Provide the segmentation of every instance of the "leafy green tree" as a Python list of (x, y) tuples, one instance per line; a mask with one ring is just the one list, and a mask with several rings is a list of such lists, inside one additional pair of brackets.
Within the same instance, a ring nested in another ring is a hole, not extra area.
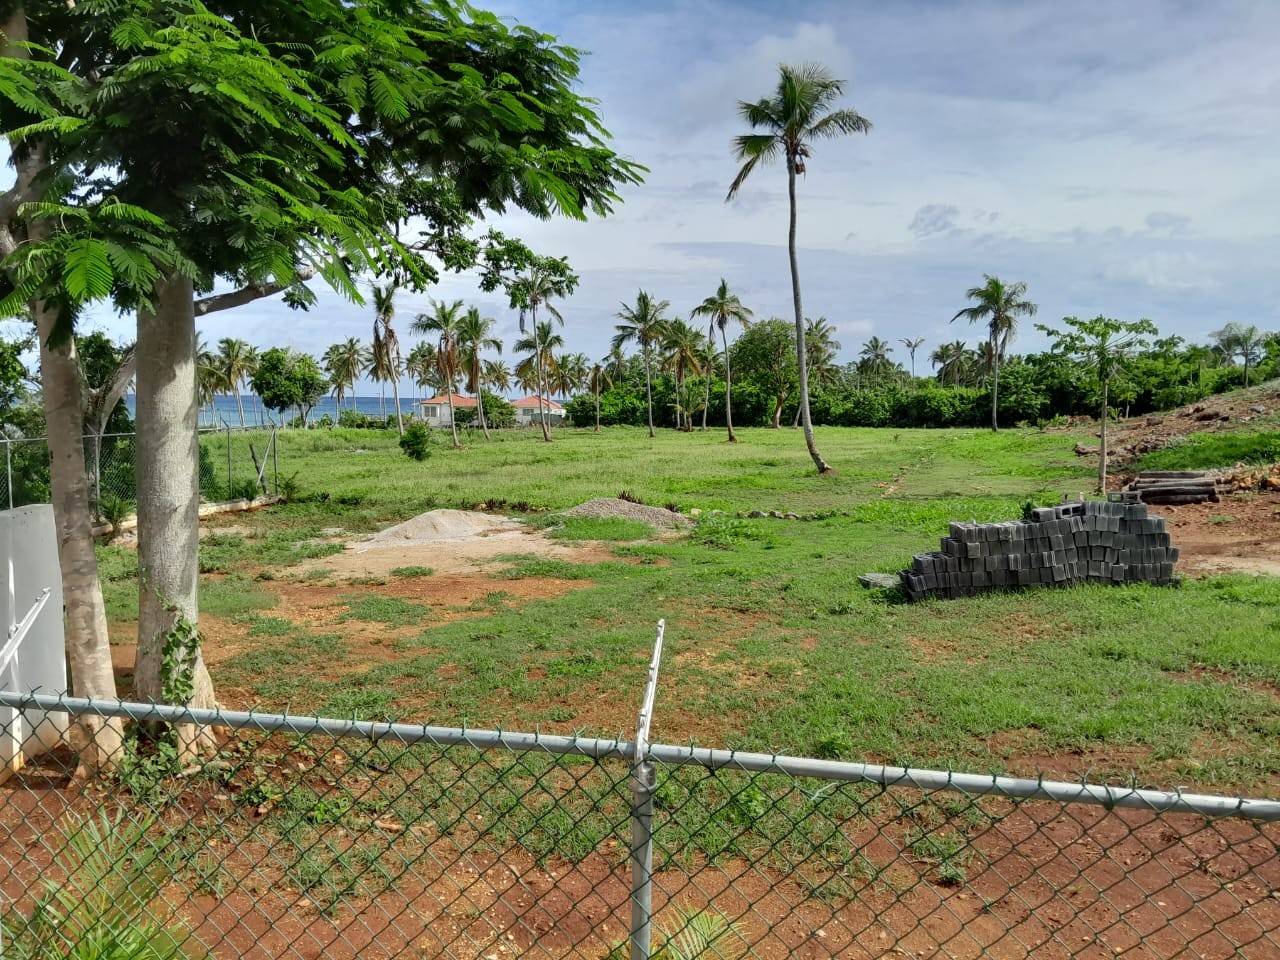
[(25, 397), (27, 392), (26, 385), (30, 380), (30, 376), (21, 358), (24, 351), (31, 346), (28, 340), (9, 340), (0, 338), (0, 423), (4, 422), (5, 413)]
[(737, 136), (733, 141), (735, 157), (744, 163), (730, 185), (727, 199), (732, 199), (758, 164), (771, 162), (782, 156), (788, 176), (789, 217), (788, 248), (792, 283), (801, 418), (806, 444), (819, 473), (832, 472), (815, 446), (809, 407), (808, 358), (805, 343), (806, 334), (796, 247), (796, 177), (805, 172), (813, 141), (869, 131), (872, 123), (852, 109), (832, 109), (844, 89), (844, 82), (833, 77), (825, 67), (815, 64), (780, 65), (778, 86), (773, 94), (754, 102), (739, 102), (739, 116), (754, 130), (764, 130)]
[(988, 355), (992, 377), (991, 429), (998, 432), (999, 363), (1016, 332), (1017, 319), (1021, 316), (1033, 316), (1038, 309), (1036, 304), (1026, 299), (1026, 283), (1021, 281), (1006, 284), (992, 275), (984, 274), (984, 285), (970, 289), (965, 293), (968, 299), (976, 301), (975, 305), (959, 310), (951, 320), (964, 318), (970, 322), (985, 322), (988, 330)]
[(616, 316), (621, 322), (615, 326), (616, 332), (611, 345), (618, 350), (628, 343), (635, 342), (640, 348), (645, 374), (649, 437), (654, 438), (652, 391), (652, 350), (661, 340), (668, 319), (664, 314), (670, 305), (668, 300), (655, 300), (645, 290), (639, 290), (634, 306), (624, 303)]
[(725, 408), (728, 442), (736, 443), (737, 439), (733, 430), (732, 413), (732, 382), (727, 335), (727, 328), (731, 321), (736, 321), (744, 327), (749, 326), (753, 314), (751, 310), (744, 306), (738, 296), (730, 293), (726, 280), (722, 277), (716, 291), (691, 311), (691, 317), (705, 317), (710, 320), (712, 336), (715, 330), (719, 330), (723, 346), (725, 367)]
[(740, 380), (749, 380), (774, 400), (770, 426), (780, 428), (782, 409), (787, 400), (798, 388), (798, 373), (793, 334), (787, 321), (772, 318), (766, 321), (753, 324), (738, 337), (732, 348), (734, 366), (740, 371)]
[(1265, 355), (1267, 343), (1274, 335), (1260, 331), (1255, 325), (1230, 322), (1220, 329), (1210, 334), (1216, 348), (1223, 356), (1232, 359), (1239, 357), (1243, 366), (1243, 382), (1245, 387), (1249, 386), (1251, 368), (1256, 366)]
[(309, 413), (328, 390), (329, 384), (316, 361), (309, 355), (285, 348), (271, 348), (260, 355), (258, 366), (251, 378), (251, 386), (261, 399), (266, 408), (282, 414), (286, 410), (294, 407), (298, 408), (303, 427), (307, 426)]
[(1099, 316), (1091, 320), (1064, 317), (1065, 330), (1037, 324), (1037, 328), (1053, 339), (1055, 352), (1074, 359), (1089, 370), (1098, 384), (1100, 400), (1100, 443), (1098, 477), (1098, 491), (1106, 491), (1107, 467), (1107, 425), (1109, 417), (1109, 393), (1112, 383), (1123, 371), (1133, 354), (1159, 332), (1149, 319), (1127, 322)]
[(877, 336), (873, 336), (863, 344), (859, 354), (858, 370), (866, 383), (873, 384), (885, 378), (895, 367), (893, 361), (889, 359), (888, 355), (894, 349), (888, 343)]
[(959, 340), (939, 345), (930, 355), (930, 362), (937, 370), (938, 383), (945, 385), (949, 382), (953, 386), (957, 386), (968, 381), (967, 367), (971, 364), (972, 356), (964, 341)]
[(677, 429), (693, 431), (692, 412), (685, 388), (689, 374), (697, 376), (702, 373), (702, 350), (705, 339), (701, 333), (679, 317), (673, 319), (664, 326), (660, 345), (664, 365), (673, 373), (676, 393), (676, 417)]

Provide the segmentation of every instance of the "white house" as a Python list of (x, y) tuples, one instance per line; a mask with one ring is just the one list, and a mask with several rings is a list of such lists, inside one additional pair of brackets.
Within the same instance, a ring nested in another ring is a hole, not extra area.
[(450, 401), (451, 397), (455, 412), (464, 409), (476, 409), (478, 400), (474, 397), (469, 397), (458, 394), (440, 395), (417, 402), (416, 406), (420, 408), (422, 417), (428, 426), (449, 428), (452, 424), (450, 409)]
[[(539, 416), (539, 397), (535, 395), (528, 395), (513, 402), (517, 426), (524, 426), (537, 425)], [(543, 407), (552, 425), (564, 424), (566, 416), (564, 408), (561, 404), (552, 399), (543, 397), (542, 401)]]

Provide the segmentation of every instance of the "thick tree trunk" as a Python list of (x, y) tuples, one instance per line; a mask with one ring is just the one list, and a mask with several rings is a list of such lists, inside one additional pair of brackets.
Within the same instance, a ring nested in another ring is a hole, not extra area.
[[(137, 322), (138, 381), (136, 394), (139, 593), (139, 629), (134, 683), (138, 698), (162, 702), (169, 691), (190, 684), (189, 705), (211, 709), (217, 705), (199, 642), (175, 645), (183, 621), (193, 626), (198, 622), (199, 487), (194, 313), (191, 280), (174, 276), (158, 282), (154, 291), (155, 313), (139, 311)], [(213, 745), (211, 731), (184, 727), (178, 729), (180, 756), (185, 760)]]
[[(39, 340), (42, 392), (50, 459), (50, 482), (64, 601), (65, 650), (69, 661), (72, 693), (77, 696), (113, 700), (117, 697), (104, 607), (91, 524), (83, 441), (84, 399), (80, 368), (70, 336), (60, 343), (49, 343), (58, 315), (55, 306), (38, 300), (30, 305)], [(49, 163), (43, 143), (28, 143), (16, 161), (15, 187), (4, 196), (0, 218), (0, 256), (11, 256), (22, 239), (47, 239), (52, 226), (43, 220), (24, 225), (16, 217), (21, 202), (43, 199), (43, 189), (35, 184)], [(77, 754), (76, 781), (112, 771), (122, 756), (123, 721), (84, 716), (69, 729), (69, 738)], [(13, 45), (29, 40), (24, 4), (18, 2), (0, 24), (6, 42), (2, 55), (26, 59), (29, 51)]]
[(728, 442), (736, 444), (737, 440), (733, 427), (731, 411), (731, 372), (726, 330), (722, 327), (721, 332), (724, 349), (726, 381), (725, 388), (725, 411), (728, 433)]
[[(40, 339), (40, 370), (50, 458), (51, 497), (55, 515), (65, 611), (66, 651), (70, 665), (72, 689), (75, 696), (111, 700), (117, 698), (104, 605), (92, 532), (88, 485), (85, 468), (80, 374), (72, 339), (51, 347), (49, 341), (57, 315), (56, 309), (39, 302), (32, 307)], [(122, 754), (123, 730), (121, 720), (83, 716), (70, 733), (79, 761), (74, 777), (81, 781), (112, 770)]]
[(807, 448), (819, 473), (826, 474), (833, 472), (816, 447), (810, 414), (806, 341), (796, 245), (796, 224), (797, 214), (796, 191), (796, 174), (794, 157), (788, 156), (787, 161), (789, 197), (789, 241), (788, 246), (791, 274), (796, 327), (796, 338), (800, 395), (799, 400), (800, 405), (799, 412)]
[(649, 438), (655, 438), (652, 402), (651, 377), (649, 357), (647, 348), (643, 350), (644, 356), (646, 379), (646, 388)]
[(777, 396), (775, 403), (775, 408), (771, 425), (775, 429), (780, 429), (780, 423), (782, 408), (785, 401), (785, 396)]

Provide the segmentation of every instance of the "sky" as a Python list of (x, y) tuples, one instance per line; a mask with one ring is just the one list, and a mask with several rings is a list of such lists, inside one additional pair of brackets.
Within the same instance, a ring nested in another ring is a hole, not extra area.
[[(724, 197), (737, 168), (729, 141), (746, 129), (736, 105), (771, 93), (780, 62), (817, 61), (848, 83), (842, 102), (873, 122), (870, 133), (817, 143), (799, 188), (799, 262), (806, 314), (833, 322), (847, 362), (873, 334), (894, 344), (893, 360), (909, 361), (900, 338), (925, 337), (916, 370), (927, 373), (927, 353), (943, 341), (978, 338), (979, 330), (950, 320), (985, 273), (1024, 282), (1044, 324), (1069, 316), (1151, 317), (1163, 333), (1200, 341), (1231, 320), (1280, 330), (1280, 192), (1275, 185), (1280, 164), (1280, 0), (1127, 0), (1123, 3), (1049, 0), (773, 0), (629, 0), (480, 0), (480, 4), (586, 51), (580, 92), (594, 98), (617, 151), (649, 167), (643, 184), (623, 190), (624, 203), (606, 219), (543, 222), (518, 214), (490, 221), (545, 254), (566, 255), (582, 279), (576, 294), (561, 303), (567, 348), (598, 359), (606, 353), (620, 306), (643, 288), (683, 317), (724, 279), (758, 317), (791, 316), (785, 169), (758, 168), (731, 204)], [(317, 287), (320, 303), (304, 314), (267, 300), (200, 320), (208, 342), (227, 336), (318, 353), (350, 335), (369, 340), (372, 311)], [(513, 344), (518, 319), (500, 294), (482, 294), (471, 275), (453, 275), (427, 294), (402, 294), (397, 308), (404, 350), (414, 339), (407, 325), (432, 299), (462, 298), (496, 319), (498, 336)], [(92, 320), (97, 327), (130, 339), (131, 321), (102, 310)], [(1046, 340), (1025, 320), (1013, 350), (1041, 350)]]

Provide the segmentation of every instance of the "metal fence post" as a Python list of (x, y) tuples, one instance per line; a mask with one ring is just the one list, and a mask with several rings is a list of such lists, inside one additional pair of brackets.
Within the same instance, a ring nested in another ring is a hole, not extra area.
[(273, 460), (273, 485), (275, 495), (279, 496), (278, 467), (278, 436), (274, 423), (271, 428), (271, 445)]
[(231, 426), (227, 422), (226, 428), (227, 462), (228, 480), (226, 496), (228, 500), (233, 498), (233, 472), (232, 443)]
[(11, 456), (12, 444), (11, 440), (5, 439), (6, 461), (6, 470), (8, 497), (8, 509), (12, 510), (14, 506), (13, 499), (12, 460)]
[(654, 764), (648, 758), (648, 741), (665, 630), (665, 620), (659, 620), (641, 708), (637, 720), (630, 784), (633, 800), (631, 819), (632, 904), (630, 954), (631, 960), (651, 960), (652, 886), (652, 851), (655, 774)]

